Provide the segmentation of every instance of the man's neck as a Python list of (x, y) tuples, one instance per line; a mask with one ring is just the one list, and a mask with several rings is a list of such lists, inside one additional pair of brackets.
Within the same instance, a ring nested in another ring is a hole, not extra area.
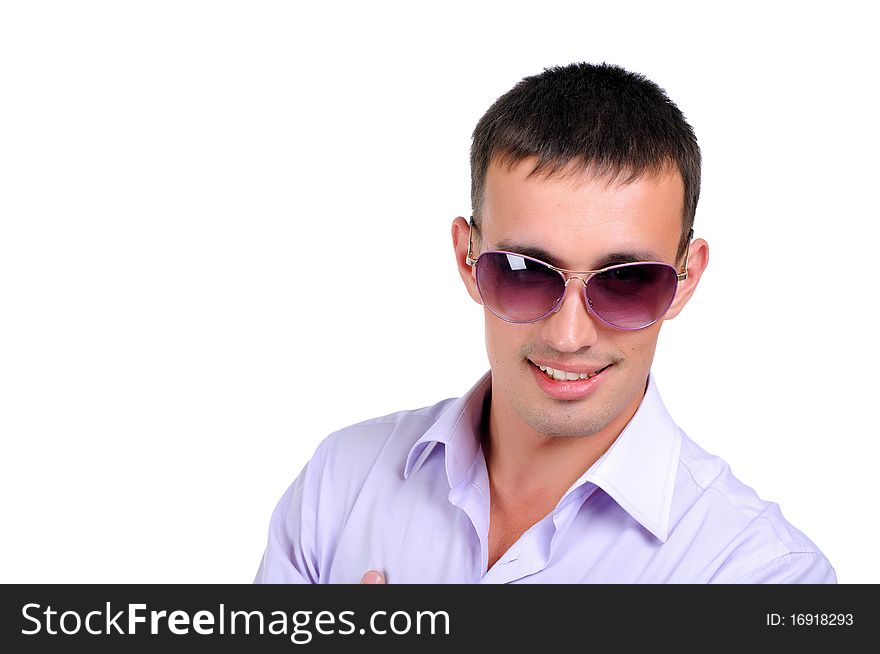
[(645, 394), (639, 395), (630, 405), (602, 429), (590, 435), (578, 436), (555, 436), (539, 433), (521, 419), (515, 412), (502, 410), (489, 390), (484, 401), (481, 427), (481, 440), (490, 482), (490, 492), (499, 500), (526, 502), (555, 503), (611, 446), (635, 414)]

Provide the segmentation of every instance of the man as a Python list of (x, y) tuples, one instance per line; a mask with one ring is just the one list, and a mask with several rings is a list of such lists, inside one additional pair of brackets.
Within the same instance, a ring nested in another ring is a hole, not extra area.
[(402, 411), (347, 427), (327, 437), (276, 507), (256, 582), (643, 583), (837, 582), (834, 570), (816, 546), (783, 518), (778, 505), (765, 501), (735, 478), (722, 460), (703, 451), (678, 428), (666, 412), (650, 370), (662, 321), (676, 317), (692, 296), (708, 263), (708, 243), (691, 237), (700, 184), (700, 153), (692, 130), (679, 110), (653, 82), (614, 66), (575, 64), (525, 78), (487, 110), (474, 131), (471, 155), (473, 217), (453, 220), (452, 237), (458, 270), (471, 298), (484, 306), (486, 343), (491, 368), (464, 396), (416, 410)]

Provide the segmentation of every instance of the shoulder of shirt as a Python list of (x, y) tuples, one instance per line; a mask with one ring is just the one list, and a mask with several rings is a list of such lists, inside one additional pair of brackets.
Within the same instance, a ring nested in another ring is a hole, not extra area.
[(401, 472), (408, 453), (413, 446), (457, 398), (447, 398), (432, 405), (406, 410), (402, 410), (364, 420), (333, 431), (321, 441), (312, 460), (312, 465), (319, 460), (322, 467), (328, 467), (351, 474), (373, 470), (379, 461), (388, 466), (388, 472), (395, 475)]
[(337, 439), (348, 439), (384, 433), (388, 436), (405, 429), (407, 438), (414, 436), (413, 442), (419, 438), (438, 418), (448, 406), (459, 398), (447, 398), (434, 404), (414, 409), (397, 411), (392, 413), (364, 420), (333, 431), (329, 434), (328, 438)]
[(731, 535), (724, 567), (724, 577), (734, 581), (775, 562), (788, 561), (793, 565), (824, 565), (834, 573), (829, 561), (814, 543), (784, 517), (778, 504), (761, 498), (752, 488), (738, 479), (723, 459), (707, 452), (681, 431), (682, 442), (679, 460), (678, 482), (674, 503), (672, 520), (676, 522), (699, 503), (710, 506), (715, 520), (728, 527)]

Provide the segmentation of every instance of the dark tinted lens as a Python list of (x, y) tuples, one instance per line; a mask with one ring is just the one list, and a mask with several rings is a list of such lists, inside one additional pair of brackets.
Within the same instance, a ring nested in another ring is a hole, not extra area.
[(587, 283), (587, 294), (593, 311), (602, 319), (613, 326), (623, 329), (638, 329), (654, 322), (664, 315), (671, 304), (677, 289), (677, 275), (675, 269), (668, 265), (657, 263), (636, 263), (618, 266), (592, 276)]
[(536, 261), (512, 254), (487, 252), (479, 257), (477, 265), (477, 282), (484, 304), (497, 316), (513, 322), (528, 322), (536, 320), (550, 312), (564, 292), (564, 281), (561, 275)]

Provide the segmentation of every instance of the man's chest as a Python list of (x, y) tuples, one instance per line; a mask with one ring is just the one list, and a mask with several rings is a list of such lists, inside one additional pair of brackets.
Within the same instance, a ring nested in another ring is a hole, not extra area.
[(507, 502), (507, 508), (502, 508), (500, 501), (490, 505), (490, 519), (488, 535), (488, 554), (487, 569), (491, 569), (500, 558), (507, 552), (536, 524), (545, 519), (552, 509), (553, 502), (549, 500), (534, 500), (527, 502)]
[(576, 502), (567, 502), (561, 507), (528, 507), (516, 512), (492, 510), (485, 489), (469, 482), (450, 489), (444, 478), (436, 478), (413, 476), (402, 486), (364, 484), (345, 510), (319, 513), (317, 561), (321, 582), (357, 583), (367, 569), (381, 570), (389, 583), (637, 583), (699, 582), (707, 580), (713, 567), (712, 557), (696, 557), (683, 551), (690, 543), (679, 543), (675, 535), (664, 545), (633, 519), (606, 494), (598, 492)]

